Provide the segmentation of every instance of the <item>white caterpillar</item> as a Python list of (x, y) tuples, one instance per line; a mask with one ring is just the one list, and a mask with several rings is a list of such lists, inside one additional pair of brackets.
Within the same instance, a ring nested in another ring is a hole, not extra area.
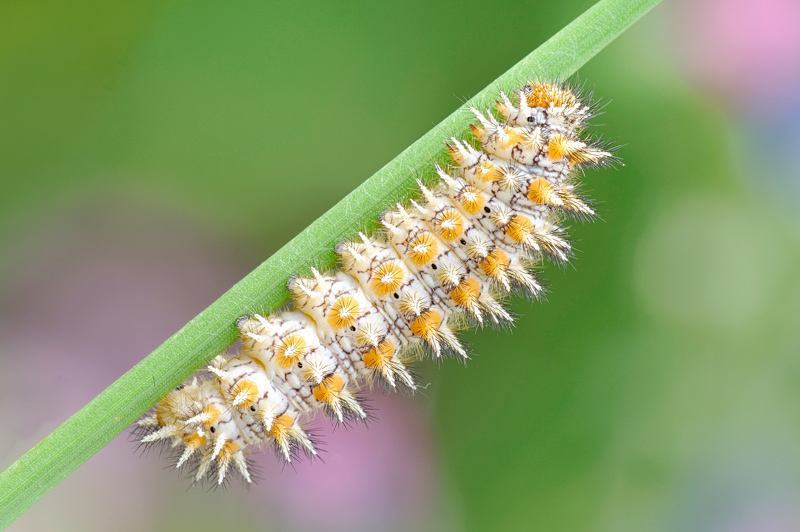
[(436, 166), (441, 181), (434, 189), (420, 185), (421, 198), (383, 213), (381, 234), (340, 243), (336, 249), (342, 263), (339, 271), (292, 278), (288, 283), (294, 308), (265, 317), (245, 316), (236, 321), (244, 345), (238, 354), (217, 356), (208, 367), (209, 375), (197, 377), (169, 393), (138, 423), (142, 443), (169, 442), (178, 452), (177, 467), (194, 464), (194, 479), (222, 483), (232, 469), (251, 482), (246, 460), (247, 452), (268, 442), (289, 462), (299, 449), (312, 456), (318, 452), (302, 424), (319, 408), (337, 422), (368, 418), (353, 392), (376, 382), (413, 390), (417, 387), (406, 363), (420, 355), (468, 357), (454, 331), (464, 326), (503, 325), (513, 320), (500, 301), (503, 295), (517, 291), (537, 298), (542, 290), (531, 269), (543, 256), (560, 263), (568, 260), (572, 250), (558, 222), (565, 215), (590, 219), (595, 211), (575, 192), (577, 167), (600, 164), (614, 159), (609, 150), (580, 136), (592, 112), (569, 87), (533, 82), (516, 92), (516, 105), (501, 91), (497, 107), (500, 118), (471, 109), (481, 124), (471, 128), (481, 148), (453, 138), (447, 146), (454, 164), (451, 175)]

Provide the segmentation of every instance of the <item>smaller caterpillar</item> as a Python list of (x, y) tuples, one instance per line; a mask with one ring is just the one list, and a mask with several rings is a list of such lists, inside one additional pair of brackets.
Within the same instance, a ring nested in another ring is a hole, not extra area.
[(503, 326), (514, 321), (502, 303), (502, 296), (517, 292), (537, 299), (543, 291), (532, 269), (543, 256), (560, 264), (571, 259), (571, 246), (559, 224), (563, 216), (590, 220), (596, 213), (576, 191), (578, 169), (614, 161), (611, 148), (583, 136), (583, 128), (594, 113), (571, 87), (532, 81), (516, 92), (516, 105), (502, 91), (496, 105), (499, 116), (471, 109), (481, 125), (470, 126), (480, 148), (454, 138), (447, 144), (455, 176), (436, 166), (441, 183), (430, 189), (418, 181), (421, 199), (398, 205), (381, 215), (382, 232), (372, 237), (360, 233), (360, 240), (341, 242), (336, 248), (342, 269), (288, 280), (294, 308), (268, 316), (244, 316), (237, 321), (243, 346), (238, 354), (217, 356), (207, 368), (208, 372), (173, 390), (138, 422), (139, 439), (145, 444), (168, 443), (177, 450), (176, 467), (192, 464), (194, 481), (207, 479), (220, 485), (232, 469), (251, 482), (245, 452), (268, 443), (289, 463), (301, 452), (313, 458), (318, 449), (303, 422), (320, 409), (336, 423), (369, 418), (355, 394), (360, 388), (380, 383), (391, 389), (418, 387), (408, 362), (421, 356), (469, 358), (455, 331), (467, 326)]

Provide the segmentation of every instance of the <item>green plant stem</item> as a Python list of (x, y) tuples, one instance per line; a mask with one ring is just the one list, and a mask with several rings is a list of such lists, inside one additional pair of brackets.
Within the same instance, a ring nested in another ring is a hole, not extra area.
[(222, 296), (153, 352), (60, 426), (0, 475), (0, 529), (4, 529), (45, 494), (112, 439), (124, 430), (172, 388), (187, 378), (205, 362), (232, 344), (236, 338), (234, 323), (239, 316), (257, 309), (269, 313), (289, 300), (284, 283), (292, 275), (304, 272), (309, 261), (324, 268), (335, 265), (334, 245), (376, 219), (383, 209), (410, 194), (415, 187), (415, 178), (431, 172), (431, 162), (443, 156), (443, 142), (451, 136), (462, 136), (473, 116), (464, 110), (470, 106), (485, 108), (497, 98), (499, 91), (517, 88), (527, 79), (563, 79), (569, 76), (661, 0), (602, 0), (501, 76), (390, 162)]

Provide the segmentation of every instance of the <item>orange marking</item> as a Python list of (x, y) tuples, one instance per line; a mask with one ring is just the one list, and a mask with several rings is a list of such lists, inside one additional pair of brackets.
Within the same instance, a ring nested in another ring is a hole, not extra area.
[(347, 327), (354, 323), (359, 314), (359, 305), (357, 300), (350, 296), (342, 296), (335, 301), (330, 310), (327, 320), (330, 326), (336, 329)]
[(477, 300), (481, 292), (481, 284), (476, 279), (470, 278), (466, 278), (455, 288), (450, 292), (450, 296), (457, 305), (462, 306), (466, 306)]
[(503, 149), (507, 149), (517, 144), (523, 140), (523, 136), (513, 128), (505, 128), (504, 130), (508, 137), (508, 141), (504, 144)]
[(462, 208), (470, 215), (475, 215), (482, 209), (486, 202), (486, 198), (477, 188), (470, 186), (466, 186), (461, 189), (458, 198), (461, 203)]
[(482, 127), (472, 124), (470, 126), (472, 132), (475, 136), (476, 138), (480, 140), (481, 139), (485, 136), (486, 132)]
[(463, 157), (456, 147), (449, 144), (447, 144), (448, 153), (454, 162), (459, 165), (463, 162)]
[(389, 360), (395, 351), (395, 345), (389, 340), (385, 340), (376, 347), (373, 347), (364, 354), (363, 359), (368, 368), (382, 368), (387, 360)]
[(507, 254), (503, 251), (499, 249), (495, 249), (488, 255), (481, 264), (482, 269), (489, 277), (498, 277), (508, 266), (510, 261)]
[(551, 160), (556, 161), (561, 159), (570, 154), (570, 150), (567, 139), (561, 135), (555, 135), (549, 140), (548, 147), (548, 155)]
[(428, 335), (432, 331), (438, 328), (442, 322), (442, 316), (437, 310), (428, 310), (423, 313), (412, 321), (410, 325), (410, 330), (415, 336), (424, 337)]
[(400, 287), (404, 278), (404, 273), (402, 268), (395, 262), (385, 262), (378, 267), (372, 275), (370, 285), (373, 291), (380, 297), (385, 297), (394, 292)]
[(272, 427), (270, 431), (273, 437), (277, 440), (282, 440), (294, 424), (294, 419), (291, 415), (283, 414), (274, 420)]
[(438, 244), (434, 236), (431, 233), (425, 232), (418, 235), (410, 244), (408, 250), (408, 256), (412, 263), (418, 266), (423, 266), (432, 260), (436, 255), (438, 248)]
[(221, 415), (220, 409), (213, 405), (209, 405), (202, 411), (208, 415), (208, 419), (203, 423), (208, 426), (214, 424)]
[(438, 216), (438, 220), (436, 220), (437, 231), (437, 235), (447, 241), (451, 241), (458, 237), (463, 233), (464, 227), (464, 223), (460, 214), (455, 210), (451, 208), (444, 211)]
[(196, 449), (204, 445), (206, 441), (206, 437), (200, 435), (195, 432), (189, 436), (184, 439), (187, 446)]
[(528, 239), (532, 232), (532, 221), (526, 217), (519, 215), (515, 215), (505, 231), (515, 242), (521, 242)]
[(248, 380), (239, 381), (232, 390), (231, 394), (234, 399), (241, 393), (245, 393), (246, 395), (245, 399), (236, 406), (242, 407), (246, 407), (253, 403), (257, 399), (259, 390), (257, 385), (253, 382)]
[(502, 173), (495, 165), (487, 161), (481, 162), (475, 172), (476, 176), (480, 178), (484, 182), (490, 182), (502, 178)]
[(233, 441), (229, 441), (225, 443), (220, 451), (219, 456), (220, 459), (231, 456), (234, 453), (239, 449), (239, 445)]
[(498, 111), (504, 118), (508, 118), (510, 115), (510, 110), (504, 103), (500, 101), (496, 101), (495, 104)]
[(322, 383), (314, 387), (313, 392), (314, 395), (317, 400), (324, 403), (330, 403), (336, 399), (344, 386), (344, 382), (341, 376), (335, 374), (323, 379)]
[(299, 358), (305, 354), (307, 346), (306, 342), (302, 335), (298, 334), (293, 334), (283, 339), (276, 351), (276, 360), (283, 369), (287, 369), (299, 360)]
[(551, 105), (558, 107), (565, 106), (572, 106), (577, 103), (577, 99), (571, 91), (552, 85), (543, 83), (530, 83), (531, 90), (527, 95), (528, 107), (548, 107)]
[(541, 178), (536, 178), (529, 184), (528, 197), (533, 203), (548, 205), (553, 205), (556, 197), (555, 191), (553, 185), (545, 179)]

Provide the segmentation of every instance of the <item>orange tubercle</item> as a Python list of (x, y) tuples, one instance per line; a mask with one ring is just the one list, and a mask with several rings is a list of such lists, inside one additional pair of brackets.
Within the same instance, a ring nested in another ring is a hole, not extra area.
[(422, 266), (428, 263), (435, 257), (438, 250), (438, 244), (435, 238), (431, 233), (426, 232), (418, 235), (410, 244), (408, 250), (408, 256), (412, 263), (418, 266)]
[(496, 277), (502, 273), (508, 266), (510, 261), (507, 254), (503, 251), (499, 249), (496, 249), (490, 252), (481, 264), (482, 271), (491, 277)]
[(302, 335), (298, 334), (292, 334), (282, 340), (276, 351), (276, 360), (281, 367), (286, 369), (296, 363), (301, 356), (305, 354), (307, 346), (306, 342)]
[(394, 344), (389, 340), (385, 340), (376, 347), (373, 347), (364, 354), (363, 359), (368, 368), (382, 368), (386, 361), (390, 359), (395, 350)]
[(253, 403), (258, 397), (259, 390), (257, 385), (253, 382), (248, 380), (243, 380), (236, 384), (231, 392), (232, 397), (236, 398), (241, 394), (245, 394), (245, 398), (238, 406), (246, 407)]
[(480, 163), (479, 167), (476, 170), (476, 175), (484, 182), (490, 182), (501, 178), (502, 174), (496, 166), (490, 162), (486, 161)]
[(195, 432), (189, 436), (184, 439), (185, 444), (189, 447), (196, 449), (202, 447), (205, 443), (207, 438), (198, 434)]
[(334, 302), (330, 309), (330, 313), (327, 318), (329, 325), (335, 329), (340, 329), (352, 325), (359, 314), (359, 305), (357, 300), (350, 296), (342, 296)]
[(451, 241), (458, 237), (463, 233), (464, 227), (464, 223), (462, 217), (456, 210), (451, 208), (444, 211), (438, 218), (436, 222), (437, 228), (437, 235), (447, 241)]
[(384, 297), (396, 291), (400, 286), (404, 278), (404, 273), (402, 268), (395, 262), (385, 262), (378, 267), (372, 275), (370, 285), (373, 291), (380, 297)]
[(294, 423), (294, 419), (291, 415), (283, 414), (275, 419), (272, 424), (271, 433), (274, 438), (279, 440), (282, 439), (292, 426)]
[(216, 406), (212, 405), (208, 405), (203, 412), (208, 415), (208, 419), (204, 423), (206, 426), (211, 425), (217, 421), (221, 414), (220, 410)]
[(450, 296), (457, 305), (462, 306), (466, 306), (477, 300), (481, 292), (481, 285), (476, 279), (470, 278), (466, 278), (455, 288), (450, 292)]
[(229, 441), (225, 443), (220, 451), (219, 458), (223, 458), (231, 455), (239, 449), (239, 445), (235, 442)]
[(317, 400), (324, 403), (329, 403), (335, 399), (344, 387), (344, 382), (341, 376), (334, 374), (327, 377), (318, 385), (314, 387), (313, 392), (314, 395)]
[(442, 322), (442, 316), (437, 310), (428, 310), (423, 313), (412, 321), (410, 325), (410, 330), (415, 336), (422, 337), (428, 336), (432, 330), (438, 329)]
[(449, 154), (451, 158), (455, 163), (460, 165), (463, 161), (463, 157), (456, 147), (449, 144), (446, 145)]
[(496, 108), (501, 115), (505, 118), (507, 118), (510, 116), (511, 110), (502, 102), (498, 100), (495, 103)]
[(460, 201), (462, 207), (468, 214), (473, 215), (477, 214), (482, 209), (486, 202), (485, 196), (476, 188), (468, 185), (462, 188), (459, 194), (458, 198)]
[(530, 83), (531, 91), (527, 94), (528, 106), (533, 107), (548, 107), (552, 105), (556, 107), (567, 106), (571, 106), (577, 104), (577, 99), (571, 91), (546, 83)]
[(549, 141), (548, 146), (548, 155), (551, 160), (556, 161), (561, 159), (569, 155), (569, 150), (568, 141), (563, 135), (553, 135)]
[(515, 215), (512, 219), (511, 223), (507, 226), (506, 232), (515, 242), (522, 242), (528, 238), (532, 231), (532, 224), (531, 220), (524, 216), (520, 215)]
[(523, 140), (522, 135), (512, 128), (505, 128), (505, 132), (508, 137), (508, 141), (504, 144), (503, 149), (507, 149), (517, 144)]
[(538, 178), (533, 180), (530, 184), (528, 192), (528, 198), (535, 204), (553, 205), (555, 197), (555, 191), (553, 185), (548, 181), (542, 178)]

